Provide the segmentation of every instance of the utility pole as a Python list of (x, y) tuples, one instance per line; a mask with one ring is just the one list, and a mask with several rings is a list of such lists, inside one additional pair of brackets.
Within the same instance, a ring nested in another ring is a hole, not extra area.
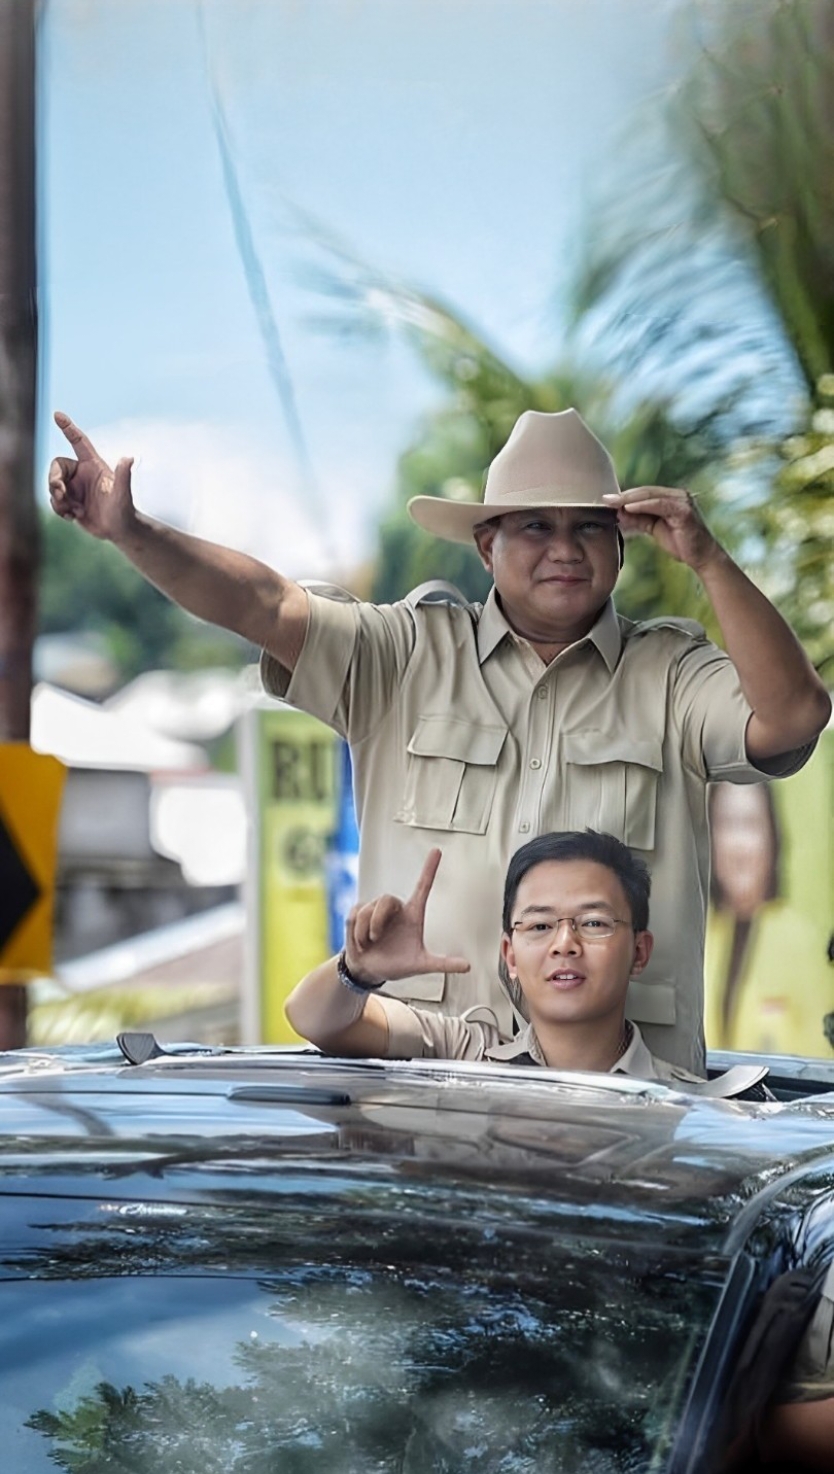
[[(37, 615), (38, 525), (34, 481), (37, 342), (35, 183), (35, 29), (39, 0), (0, 0), (0, 742), (28, 742), (32, 677), (32, 655)], [(26, 1042), (26, 991), (20, 983), (0, 985), (0, 1048), (16, 1048)]]

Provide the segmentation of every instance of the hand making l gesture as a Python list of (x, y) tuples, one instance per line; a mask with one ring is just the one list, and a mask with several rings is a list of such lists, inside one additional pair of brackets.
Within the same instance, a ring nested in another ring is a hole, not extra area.
[(405, 902), (391, 894), (354, 906), (348, 916), (346, 927), (345, 959), (350, 973), (359, 981), (374, 985), (390, 980), (433, 972), (464, 973), (470, 970), (470, 963), (463, 957), (434, 954), (425, 947), (424, 928), (426, 906), (441, 858), (441, 851), (435, 848), (428, 854), (412, 895)]

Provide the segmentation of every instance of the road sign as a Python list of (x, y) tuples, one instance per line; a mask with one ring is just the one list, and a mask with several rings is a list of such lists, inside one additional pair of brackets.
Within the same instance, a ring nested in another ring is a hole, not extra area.
[(48, 974), (52, 964), (54, 888), (60, 803), (66, 768), (53, 756), (39, 754), (23, 743), (0, 744), (0, 983), (19, 983), (31, 977)]

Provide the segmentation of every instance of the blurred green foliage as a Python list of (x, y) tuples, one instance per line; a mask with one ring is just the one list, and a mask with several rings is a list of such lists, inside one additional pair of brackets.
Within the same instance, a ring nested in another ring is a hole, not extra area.
[(147, 670), (162, 668), (197, 669), (215, 666), (239, 667), (255, 658), (249, 645), (232, 634), (202, 622), (185, 613), (149, 584), (113, 546), (92, 538), (48, 511), (41, 514), (42, 550), (39, 633), (94, 633), (100, 636), (119, 673), (120, 684)]
[(723, 476), (745, 534), (742, 561), (789, 618), (818, 667), (834, 673), (834, 590), (830, 561), (834, 520), (834, 23), (833, 0), (733, 0), (733, 4), (694, 3), (684, 8), (683, 80), (666, 98), (661, 137), (655, 149), (633, 146), (631, 170), (619, 160), (621, 183), (600, 200), (586, 229), (587, 250), (576, 288), (576, 320), (593, 323), (596, 345), (608, 345), (607, 367), (624, 382), (661, 383), (678, 423), (693, 407), (721, 445), (715, 473)]

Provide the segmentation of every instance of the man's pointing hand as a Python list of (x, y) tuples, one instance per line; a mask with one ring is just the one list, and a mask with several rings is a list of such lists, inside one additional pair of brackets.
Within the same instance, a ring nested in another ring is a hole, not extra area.
[(49, 489), (52, 508), (62, 518), (75, 521), (96, 538), (119, 542), (135, 521), (135, 512), (131, 491), (131, 476), (132, 458), (121, 459), (113, 472), (87, 437), (66, 414), (56, 411), (54, 419), (74, 450), (76, 458), (58, 457), (51, 462), (49, 473)]

